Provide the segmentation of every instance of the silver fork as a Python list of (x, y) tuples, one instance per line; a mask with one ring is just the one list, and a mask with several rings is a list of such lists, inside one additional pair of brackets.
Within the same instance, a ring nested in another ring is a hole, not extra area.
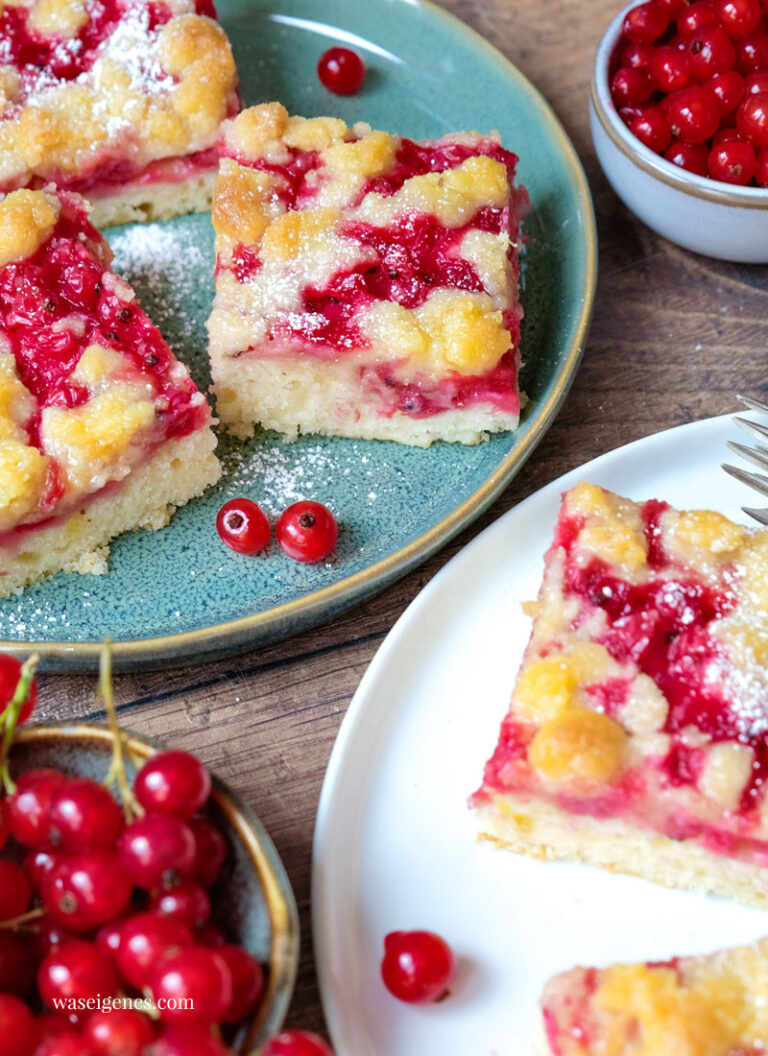
[[(733, 477), (768, 497), (768, 476), (723, 463), (722, 468)], [(759, 444), (754, 447), (749, 447), (743, 444), (727, 441), (727, 447), (733, 452), (764, 470), (768, 470), (768, 447)], [(768, 426), (746, 418), (737, 416), (734, 421), (757, 438), (768, 442)], [(742, 508), (745, 513), (762, 524), (768, 526), (768, 508), (753, 508), (744, 506)], [(750, 409), (768, 416), (768, 405), (752, 398), (739, 395), (738, 399)]]

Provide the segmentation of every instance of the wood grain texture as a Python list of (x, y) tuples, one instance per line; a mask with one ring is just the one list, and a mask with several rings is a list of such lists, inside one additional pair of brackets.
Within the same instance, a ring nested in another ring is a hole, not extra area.
[[(548, 97), (572, 138), (585, 164), (594, 195), (600, 235), (600, 277), (592, 331), (583, 366), (559, 418), (512, 486), (481, 521), (419, 570), (368, 603), (330, 625), (238, 659), (172, 671), (125, 675), (115, 682), (124, 726), (196, 753), (246, 798), (268, 827), (287, 866), (300, 906), (303, 937), (301, 970), (289, 1024), (323, 1029), (311, 951), (309, 899), (310, 850), (317, 802), (324, 772), (339, 724), (367, 664), (397, 617), (441, 566), (488, 523), (553, 478), (618, 445), (677, 424), (735, 409), (735, 391), (768, 397), (765, 344), (768, 309), (768, 272), (763, 268), (720, 263), (692, 255), (662, 240), (627, 213), (600, 175), (590, 142), (587, 114), (587, 89), (596, 41), (619, 5), (608, 0), (444, 0), (444, 5), (498, 46)], [(99, 717), (90, 677), (43, 677), (40, 717)]]

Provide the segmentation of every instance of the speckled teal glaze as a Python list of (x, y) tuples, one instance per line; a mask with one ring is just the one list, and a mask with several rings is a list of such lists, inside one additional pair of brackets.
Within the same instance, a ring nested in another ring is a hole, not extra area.
[[(531, 193), (532, 211), (526, 221), (522, 386), (530, 398), (518, 431), (472, 448), (438, 444), (426, 451), (390, 443), (308, 437), (288, 445), (272, 434), (261, 434), (243, 449), (223, 437), (220, 449), (226, 471), (220, 485), (179, 512), (163, 532), (135, 532), (114, 541), (108, 576), (60, 575), (0, 604), (0, 636), (6, 649), (40, 643), (47, 666), (93, 666), (97, 653), (76, 644), (114, 638), (116, 666), (198, 659), (203, 654), (253, 646), (329, 617), (406, 572), (482, 512), (509, 481), (546, 428), (578, 362), (573, 348), (585, 336), (594, 284), (594, 223), (586, 186), (576, 158), (540, 95), (489, 46), (438, 9), (404, 0), (296, 0), (279, 4), (265, 0), (219, 0), (220, 17), (233, 42), (246, 104), (277, 98), (298, 114), (335, 114), (416, 137), (436, 137), (454, 129), (499, 129), (505, 145), (521, 154), (519, 176)], [(108, 236), (116, 254), (115, 267), (133, 284), (141, 301), (202, 388), (209, 386), (205, 325), (213, 297), (213, 239), (209, 216), (192, 216), (154, 225), (113, 229)], [(215, 513), (223, 501), (245, 492), (274, 514), (295, 498), (315, 498), (331, 506), (342, 525), (335, 559), (317, 566), (298, 565), (285, 557), (274, 544), (265, 557), (247, 558), (228, 552), (215, 536)], [(316, 60), (330, 42), (349, 41), (363, 53), (369, 71), (364, 89), (355, 97), (341, 99), (326, 92), (315, 77)], [(433, 531), (489, 481), (493, 482), (461, 516)], [(306, 597), (343, 582), (330, 596)], [(262, 613), (256, 622), (226, 625)], [(304, 597), (307, 603), (273, 611)], [(121, 644), (161, 638), (145, 646)]]

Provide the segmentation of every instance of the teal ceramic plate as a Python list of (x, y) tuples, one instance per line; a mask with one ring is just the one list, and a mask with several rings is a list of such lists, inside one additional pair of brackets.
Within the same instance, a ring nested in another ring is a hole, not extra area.
[[(218, 487), (179, 512), (165, 531), (131, 533), (114, 542), (108, 575), (60, 575), (0, 604), (0, 648), (25, 651), (34, 645), (53, 668), (95, 666), (99, 640), (108, 635), (115, 641), (115, 663), (124, 667), (186, 660), (256, 646), (330, 617), (407, 572), (479, 515), (512, 479), (553, 419), (577, 367), (589, 324), (596, 268), (594, 219), (588, 187), (574, 150), (545, 101), (513, 66), (469, 29), (435, 6), (404, 0), (219, 0), (220, 17), (233, 43), (246, 105), (275, 98), (303, 115), (332, 114), (416, 137), (436, 137), (455, 129), (499, 130), (506, 146), (520, 154), (519, 176), (531, 195), (524, 266), (523, 388), (530, 398), (518, 430), (473, 448), (442, 444), (425, 451), (391, 443), (307, 437), (291, 445), (264, 433), (244, 448), (221, 438), (225, 474)], [(209, 384), (204, 323), (212, 302), (213, 239), (209, 216), (193, 216), (155, 224), (114, 229), (109, 235), (118, 268), (134, 285), (143, 304), (203, 388)], [(265, 558), (242, 558), (218, 542), (213, 522), (223, 501), (242, 493), (256, 498), (272, 516), (299, 497), (321, 500), (333, 509), (342, 525), (336, 558), (330, 563), (307, 567), (290, 561), (274, 546)], [(351, 43), (365, 58), (369, 72), (362, 92), (342, 99), (325, 92), (314, 74), (318, 56), (333, 42)]]

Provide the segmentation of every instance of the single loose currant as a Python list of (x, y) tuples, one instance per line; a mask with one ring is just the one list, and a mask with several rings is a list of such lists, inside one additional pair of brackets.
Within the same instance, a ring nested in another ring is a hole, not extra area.
[(238, 498), (227, 501), (219, 510), (216, 521), (216, 527), (220, 538), (230, 549), (245, 555), (254, 555), (263, 551), (269, 542), (271, 531), (267, 517), (256, 503), (246, 498)]
[(194, 837), (188, 825), (179, 818), (163, 814), (149, 814), (126, 827), (119, 839), (117, 845), (121, 865), (132, 883), (141, 888), (171, 888), (191, 873), (194, 864), (195, 852)]
[(193, 946), (182, 950), (168, 952), (159, 958), (152, 970), (149, 984), (162, 1019), (170, 1022), (183, 1020), (208, 1024), (221, 1022), (232, 1002), (234, 994), (232, 974), (225, 960), (213, 949)]
[(142, 767), (135, 779), (134, 792), (137, 800), (146, 811), (172, 815), (187, 820), (192, 818), (206, 802), (211, 790), (211, 776), (197, 758), (186, 752), (175, 750), (168, 750), (151, 757)]
[(338, 535), (338, 527), (335, 517), (328, 508), (318, 502), (308, 501), (300, 501), (287, 508), (279, 518), (276, 528), (276, 538), (281, 548), (287, 555), (295, 560), (306, 563), (315, 563), (327, 557), (335, 546)]
[(282, 1032), (277, 1036), (269, 1040), (265, 1046), (261, 1049), (260, 1056), (334, 1056), (333, 1050), (326, 1044), (324, 1040), (314, 1033), (298, 1030), (288, 1030)]
[(351, 49), (342, 47), (332, 47), (323, 53), (318, 63), (317, 71), (319, 79), (325, 88), (335, 94), (342, 95), (351, 95), (358, 91), (364, 81), (366, 72), (365, 65), (359, 55)]
[(50, 830), (50, 842), (54, 845), (60, 844), (69, 849), (77, 850), (88, 847), (109, 847), (114, 843), (125, 825), (121, 807), (104, 786), (87, 778), (74, 778), (67, 781), (57, 789), (51, 801), (49, 810)]
[(381, 973), (384, 984), (391, 993), (400, 1000), (412, 1004), (432, 1003), (441, 999), (446, 995), (455, 978), (458, 963), (451, 948), (438, 934), (426, 931), (392, 932), (385, 937), (385, 951), (381, 966)]

